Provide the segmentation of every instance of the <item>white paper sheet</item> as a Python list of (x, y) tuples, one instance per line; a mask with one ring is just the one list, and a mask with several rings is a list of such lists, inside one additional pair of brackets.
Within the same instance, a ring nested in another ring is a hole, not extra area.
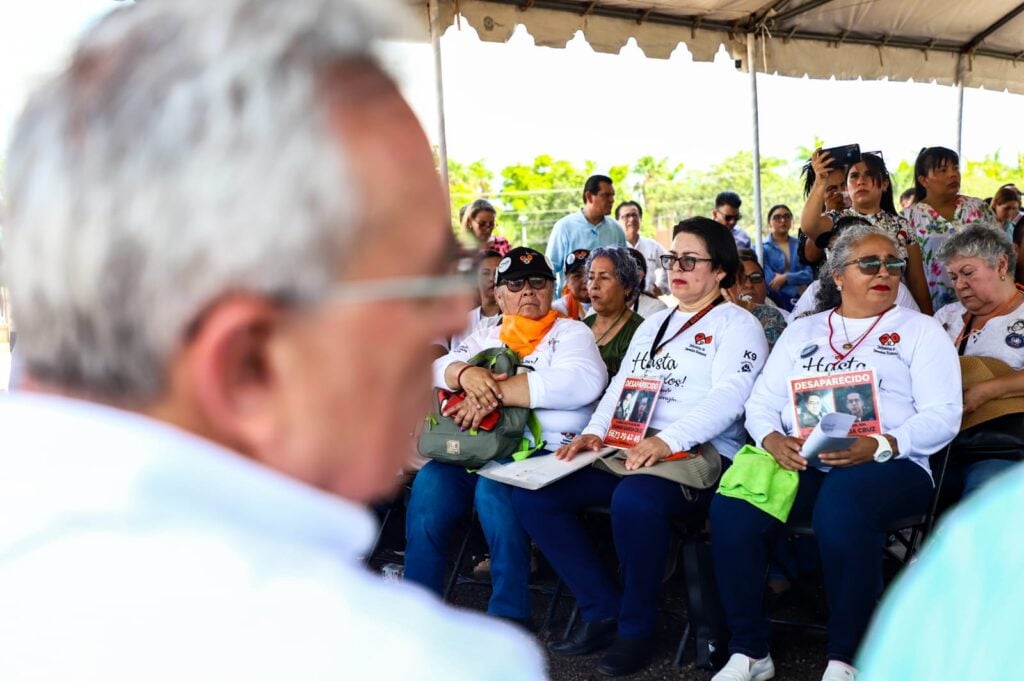
[(530, 490), (540, 489), (580, 469), (590, 465), (596, 460), (620, 450), (612, 447), (605, 447), (600, 450), (579, 453), (570, 461), (558, 459), (553, 455), (532, 457), (519, 461), (503, 464), (492, 461), (476, 472), (483, 477)]
[(849, 430), (856, 420), (854, 415), (838, 412), (833, 412), (824, 415), (811, 433), (807, 437), (800, 453), (809, 461), (818, 461), (818, 455), (822, 452), (844, 450), (856, 442), (857, 437), (849, 437)]

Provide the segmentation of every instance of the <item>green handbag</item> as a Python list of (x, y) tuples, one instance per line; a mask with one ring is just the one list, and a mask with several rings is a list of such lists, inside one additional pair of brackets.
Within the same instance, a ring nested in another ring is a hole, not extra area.
[[(495, 410), (496, 417), (489, 417), (476, 429), (462, 431), (452, 418), (442, 414), (449, 400), (463, 398), (463, 392), (437, 388), (434, 392), (431, 412), (427, 417), (418, 441), (418, 452), (426, 457), (476, 470), (490, 461), (510, 458), (520, 460), (528, 457), (546, 445), (541, 436), (540, 424), (531, 408), (502, 406)], [(488, 369), (493, 373), (514, 375), (520, 364), (519, 356), (509, 348), (499, 347), (485, 350), (470, 359), (468, 363)], [(533, 438), (522, 437), (526, 428)]]

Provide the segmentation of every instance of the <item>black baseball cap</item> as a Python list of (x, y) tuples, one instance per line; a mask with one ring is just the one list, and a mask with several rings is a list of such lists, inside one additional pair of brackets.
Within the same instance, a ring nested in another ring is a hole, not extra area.
[(565, 257), (563, 269), (565, 274), (568, 275), (583, 268), (591, 252), (586, 249), (575, 249)]
[(496, 269), (495, 280), (496, 284), (506, 281), (520, 280), (535, 276), (540, 276), (551, 280), (555, 279), (551, 263), (543, 253), (527, 247), (518, 247), (510, 250), (507, 254), (499, 263)]

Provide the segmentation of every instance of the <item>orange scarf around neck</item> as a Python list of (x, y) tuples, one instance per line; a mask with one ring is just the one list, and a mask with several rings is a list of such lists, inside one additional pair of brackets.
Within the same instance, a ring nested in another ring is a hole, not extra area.
[(503, 315), (499, 339), (523, 359), (534, 352), (536, 348), (551, 329), (559, 316), (554, 310), (550, 310), (545, 316), (536, 320), (514, 315)]

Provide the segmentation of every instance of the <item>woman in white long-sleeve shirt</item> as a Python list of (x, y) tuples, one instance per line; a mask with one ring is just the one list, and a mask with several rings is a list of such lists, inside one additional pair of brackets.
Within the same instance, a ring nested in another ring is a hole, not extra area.
[[(502, 325), (478, 330), (433, 364), (435, 385), (465, 391), (467, 398), (453, 415), (463, 427), (474, 427), (498, 405), (531, 407), (540, 425), (546, 449), (533, 456), (543, 455), (569, 441), (585, 426), (593, 404), (605, 386), (607, 372), (589, 327), (580, 322), (559, 317), (551, 309), (554, 275), (545, 255), (531, 248), (514, 248), (497, 264), (496, 285), (503, 314)], [(483, 478), (459, 466), (430, 460), (416, 475), (408, 508), (405, 578), (438, 592), (442, 592), (448, 542), (456, 523), (475, 507), (491, 552), (492, 593), (487, 612), (528, 626), (531, 608), (528, 587), (530, 556), (530, 541), (512, 512), (509, 486)], [(468, 361), (482, 350), (506, 345), (518, 353), (526, 372), (506, 377), (494, 377), (488, 370), (470, 365)]]
[[(792, 322), (778, 341), (746, 405), (746, 427), (756, 444), (769, 451), (783, 468), (799, 471), (799, 488), (789, 518), (797, 523), (812, 520), (820, 551), (830, 609), (828, 664), (822, 681), (852, 681), (855, 671), (850, 665), (882, 589), (882, 551), (887, 523), (927, 511), (933, 488), (927, 457), (945, 447), (957, 433), (962, 407), (958, 359), (941, 326), (931, 318), (895, 305), (896, 288), (905, 265), (891, 236), (876, 226), (859, 225), (848, 228), (835, 242), (823, 276), (819, 313)], [(730, 660), (714, 681), (746, 681), (772, 678), (775, 672), (768, 650), (770, 626), (762, 607), (769, 540), (781, 530), (781, 522), (745, 501), (718, 495), (711, 505), (712, 545), (716, 576), (730, 631)], [(869, 421), (879, 418), (880, 434), (859, 436), (847, 450), (821, 453), (819, 463), (809, 464), (803, 456), (789, 390), (790, 379), (805, 376), (825, 376), (874, 369), (879, 413), (857, 413), (837, 397), (835, 407)]]
[[(590, 467), (539, 491), (513, 490), (513, 503), (523, 525), (576, 596), (581, 612), (581, 623), (569, 637), (548, 647), (555, 654), (582, 655), (613, 645), (598, 667), (603, 674), (616, 676), (640, 669), (649, 657), (657, 610), (657, 599), (668, 554), (672, 519), (703, 516), (718, 479), (718, 456), (730, 457), (744, 444), (743, 406), (767, 353), (767, 343), (759, 322), (747, 311), (722, 299), (720, 288), (732, 286), (740, 262), (731, 233), (707, 218), (693, 218), (680, 224), (665, 263), (672, 293), (681, 303), (654, 315), (637, 329), (617, 373), (581, 436), (555, 454), (564, 458), (602, 446), (627, 377), (662, 380), (650, 427), (658, 430), (627, 451), (624, 477)], [(579, 510), (594, 505), (610, 505), (616, 550), (620, 559), (623, 590), (603, 568), (577, 516)], [(659, 477), (675, 467), (707, 466), (699, 487), (680, 484), (680, 479)]]

